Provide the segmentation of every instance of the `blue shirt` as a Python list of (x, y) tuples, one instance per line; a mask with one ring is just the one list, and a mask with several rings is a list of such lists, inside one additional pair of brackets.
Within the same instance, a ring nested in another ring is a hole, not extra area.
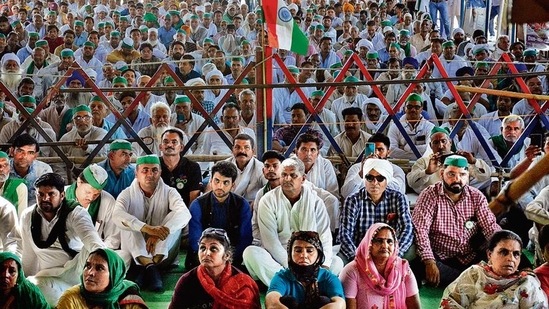
[(164, 26), (158, 29), (158, 38), (163, 45), (165, 46), (168, 51), (170, 47), (170, 44), (174, 41), (174, 37), (173, 37), (176, 33), (176, 29), (172, 27), (171, 26), (169, 30)]
[(132, 163), (125, 169), (121, 172), (120, 176), (116, 176), (114, 172), (111, 168), (109, 162), (108, 164), (108, 159), (98, 163), (98, 165), (104, 168), (107, 172), (108, 176), (107, 183), (103, 190), (109, 193), (116, 199), (120, 192), (130, 186), (132, 182), (135, 178), (135, 167)]
[[(122, 126), (123, 125), (119, 126), (111, 137), (110, 139), (112, 140), (117, 139), (126, 139), (127, 137), (123, 131), (122, 131), (121, 127), (124, 127)], [(114, 125), (113, 123), (105, 119), (104, 119), (102, 128), (106, 131), (109, 132)]]
[[(125, 119), (130, 125), (136, 133), (136, 134), (142, 129), (149, 126), (151, 124), (150, 120), (150, 116), (141, 110), (138, 110), (138, 115), (134, 123), (131, 123), (129, 119)], [(116, 117), (112, 113), (105, 119), (107, 120), (111, 122), (112, 122), (116, 121)], [(122, 129), (124, 133), (127, 137), (132, 137), (126, 127), (122, 125)]]
[(402, 256), (410, 247), (413, 241), (413, 229), (408, 201), (402, 193), (390, 189), (386, 189), (382, 197), (380, 202), (376, 205), (368, 195), (366, 188), (362, 188), (356, 193), (348, 197), (345, 201), (340, 217), (340, 228), (338, 237), (341, 244), (340, 252), (350, 260), (354, 259), (357, 246), (361, 242), (370, 226), (376, 223), (386, 223), (395, 229), (399, 243), (399, 255)]
[[(251, 245), (253, 239), (252, 234), (251, 219), (252, 217), (250, 205), (244, 198), (243, 203), (240, 208), (240, 234), (238, 240), (230, 239), (231, 244), (236, 244), (235, 253), (235, 257), (241, 258), (244, 250), (247, 246)], [(193, 251), (198, 252), (198, 242), (203, 231), (206, 227), (202, 227), (202, 209), (197, 199), (195, 199), (190, 206), (191, 219), (189, 223), (189, 245)], [(232, 198), (231, 193), (224, 203), (220, 203), (211, 193), (212, 204), (211, 227), (217, 228), (228, 229), (229, 205), (231, 205), (230, 199)]]
[[(272, 291), (275, 291), (279, 293), (283, 296), (291, 296), (295, 298), (299, 304), (304, 303), (305, 295), (305, 290), (303, 286), (295, 277), (289, 269), (283, 269), (276, 273), (271, 281), (267, 294)], [(319, 292), (320, 296), (326, 296), (329, 298), (338, 297), (345, 298), (341, 281), (333, 274), (328, 270), (320, 267), (317, 279)]]

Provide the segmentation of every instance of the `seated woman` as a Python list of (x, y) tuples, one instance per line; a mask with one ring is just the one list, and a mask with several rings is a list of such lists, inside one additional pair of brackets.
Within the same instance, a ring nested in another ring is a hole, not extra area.
[(417, 283), (414, 275), (407, 261), (398, 257), (398, 245), (394, 229), (385, 223), (375, 223), (368, 230), (357, 248), (355, 259), (344, 267), (339, 277), (343, 284), (347, 304), (347, 308), (420, 308), (420, 302)]
[(186, 273), (180, 278), (175, 288), (169, 309), (195, 308), (260, 308), (260, 297), (257, 285), (252, 278), (231, 265), (231, 259), (232, 253), (228, 236), (225, 230), (216, 228), (208, 228), (203, 231), (199, 241), (199, 249), (198, 256), (200, 265)]
[(542, 254), (542, 257), (545, 262), (540, 266), (533, 271), (537, 276), (540, 282), (542, 290), (544, 291), (547, 296), (549, 296), (549, 225), (545, 225), (539, 230), (538, 239), (538, 243), (540, 250)]
[(440, 305), (442, 309), (451, 308), (548, 308), (547, 298), (540, 286), (540, 282), (532, 272), (528, 271), (519, 272), (518, 267), (521, 259), (522, 243), (521, 238), (513, 232), (506, 230), (502, 230), (493, 234), (489, 242), (487, 251), (488, 263), (482, 262), (467, 269), (453, 282), (445, 290)]
[(343, 289), (341, 283), (336, 276), (328, 270), (321, 268), (324, 258), (322, 244), (318, 233), (313, 231), (298, 231), (293, 233), (288, 243), (288, 268), (277, 272), (273, 278), (266, 296), (265, 302), (266, 308), (304, 308), (313, 309), (320, 308), (324, 306), (331, 308), (345, 308), (345, 303), (343, 296)]
[(77, 285), (64, 292), (57, 305), (58, 309), (86, 308), (103, 309), (117, 308), (128, 309), (139, 309), (148, 308), (139, 294), (139, 289), (137, 285), (131, 281), (125, 280), (126, 268), (123, 259), (119, 257), (117, 253), (110, 249), (105, 248), (96, 250), (90, 254), (86, 262), (81, 279), (81, 285)]
[(25, 278), (20, 259), (18, 256), (10, 252), (2, 252), (0, 255), (0, 308), (6, 309), (17, 308), (49, 309), (50, 307), (39, 289), (33, 284)]

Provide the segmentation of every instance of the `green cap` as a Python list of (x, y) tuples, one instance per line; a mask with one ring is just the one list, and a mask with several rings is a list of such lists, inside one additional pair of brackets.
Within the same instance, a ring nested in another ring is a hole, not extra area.
[(155, 164), (160, 165), (160, 160), (158, 156), (153, 154), (152, 155), (148, 155), (142, 156), (137, 158), (136, 163), (136, 165), (147, 164)]
[(410, 31), (406, 29), (402, 29), (402, 31), (401, 29), (399, 33), (400, 35), (401, 36), (410, 36)]
[(93, 102), (102, 102), (104, 101), (100, 98), (102, 97), (100, 97), (96, 95), (97, 96), (93, 96), (90, 101), (90, 103)]
[(99, 22), (98, 24), (98, 28), (104, 28), (105, 26), (105, 22)]
[(36, 100), (34, 96), (26, 95), (19, 97), (18, 99), (20, 103), (32, 103), (36, 104)]
[(146, 22), (156, 22), (157, 20), (156, 16), (153, 14), (149, 12), (148, 12), (144, 14), (143, 19)]
[(121, 14), (122, 13), (116, 10), (115, 9), (112, 13), (112, 15), (116, 15), (120, 16)]
[(123, 150), (127, 150), (132, 151), (132, 144), (129, 142), (125, 140), (121, 139), (117, 139), (112, 142), (109, 147), (109, 151)]
[(390, 47), (394, 47), (398, 49), (400, 49), (401, 48), (399, 44), (397, 43), (392, 43), (391, 42)]
[(203, 18), (212, 18), (212, 14), (210, 13), (204, 13), (203, 16)]
[(6, 39), (6, 36), (2, 33), (0, 33), (0, 38)]
[(113, 86), (114, 84), (123, 83), (124, 85), (128, 85), (128, 81), (124, 77), (118, 76), (113, 79)]
[(126, 16), (121, 16), (120, 19), (120, 21), (125, 21), (129, 22), (129, 18)]
[(246, 40), (243, 40), (240, 45), (242, 46), (247, 45), (251, 45), (250, 41)]
[(50, 11), (49, 10), (48, 15), (57, 15), (57, 12), (55, 11)]
[(423, 102), (423, 100), (421, 96), (419, 94), (415, 93), (411, 93), (406, 100), (406, 102), (415, 101), (419, 102)]
[(39, 33), (35, 32), (28, 32), (29, 37), (35, 38), (39, 38)]
[(119, 31), (112, 31), (111, 33), (111, 37), (120, 37), (120, 35), (121, 35)]
[(444, 165), (447, 166), (453, 166), (457, 167), (464, 168), (468, 167), (468, 162), (466, 158), (462, 156), (456, 155), (450, 155), (452, 156), (448, 156), (444, 161)]
[(325, 29), (323, 25), (322, 24), (318, 24), (317, 26), (316, 24), (315, 30), (320, 30), (324, 31)]
[(535, 49), (527, 49), (523, 52), (523, 56), (537, 56), (537, 50)]
[(287, 67), (290, 73), (298, 74), (300, 73), (299, 69), (295, 66), (294, 65), (291, 65), (287, 66)]
[[(349, 76), (344, 79), (344, 82), (354, 83), (359, 82), (359, 79), (354, 76)], [(351, 86), (357, 86), (355, 85), (348, 85)]]
[(366, 56), (367, 59), (378, 59), (379, 57), (378, 53), (375, 51), (371, 52), (368, 52)]
[(214, 44), (214, 43), (213, 39), (209, 38), (205, 38), (203, 41), (203, 44), (207, 43)]
[(0, 109), (5, 107), (5, 103), (4, 102), (0, 102)]
[(105, 26), (111, 26), (111, 28), (114, 28), (114, 24), (111, 22), (107, 22), (106, 21)]
[(189, 97), (185, 95), (179, 95), (175, 97), (174, 104), (179, 104), (190, 103), (191, 101)]
[(175, 79), (171, 76), (166, 76), (163, 81), (164, 84), (171, 83), (175, 83)]
[(243, 57), (235, 57), (231, 59), (231, 63), (234, 62), (239, 62), (243, 64), (245, 63), (245, 61)]
[(75, 26), (82, 26), (82, 27), (84, 26), (84, 22), (79, 20), (76, 20), (74, 23)]
[(108, 178), (108, 174), (103, 168), (96, 164), (91, 164), (83, 170), (82, 174), (88, 184), (94, 188), (94, 189), (101, 190), (106, 186)]
[(21, 21), (20, 20), (16, 20), (12, 22), (11, 25), (11, 26), (15, 28), (17, 25), (21, 24)]
[(144, 33), (147, 32), (148, 32), (149, 28), (147, 26), (143, 25), (142, 24), (139, 28), (140, 32)]
[(0, 158), (10, 159), (9, 158), (9, 157), (7, 153), (3, 151), (0, 151)]
[(71, 49), (63, 49), (60, 54), (61, 56), (61, 58), (68, 57), (74, 57), (74, 51)]
[(450, 47), (451, 47), (455, 46), (454, 42), (451, 40), (444, 42), (442, 45), (443, 48)]
[(353, 53), (353, 51), (351, 50), (346, 50), (343, 54), (346, 56), (352, 55)]
[(169, 10), (168, 13), (173, 16), (176, 15), (176, 16), (180, 16), (180, 12), (176, 10)]
[(248, 79), (244, 78), (243, 78), (240, 83), (242, 85), (249, 85), (249, 83)]
[(448, 136), (449, 136), (450, 132), (445, 128), (440, 127), (436, 126), (431, 130), (430, 135), (431, 136), (432, 136), (437, 133), (443, 133)]
[(342, 68), (343, 66), (341, 62), (337, 62), (335, 63), (331, 65), (330, 64), (330, 69), (335, 69)]
[(190, 16), (190, 19), (193, 19), (196, 20), (200, 18), (196, 15), (194, 14)]
[(37, 42), (36, 40), (35, 47), (43, 47), (48, 46), (48, 42), (45, 40), (38, 40)]
[(319, 96), (321, 97), (325, 95), (323, 94), (325, 94), (323, 90), (316, 90), (312, 92), (310, 96), (312, 97), (315, 96)]
[(91, 110), (89, 106), (82, 104), (73, 108), (73, 115), (77, 115), (75, 114), (79, 112), (85, 111), (89, 113), (91, 113)]
[(490, 66), (488, 62), (480, 61), (481, 62), (477, 62), (475, 65), (475, 68), (487, 67), (491, 67)]
[(385, 21), (381, 21), (381, 27), (392, 26), (392, 22), (389, 20), (383, 20)]
[(83, 46), (93, 47), (95, 50), (96, 46), (93, 42), (89, 41), (85, 41), (87, 42), (84, 42)]

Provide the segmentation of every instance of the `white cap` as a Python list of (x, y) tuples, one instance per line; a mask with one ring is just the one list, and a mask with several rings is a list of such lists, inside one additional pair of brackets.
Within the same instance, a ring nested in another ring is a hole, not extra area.
[(376, 171), (381, 175), (385, 177), (388, 184), (391, 180), (392, 182), (393, 172), (393, 168), (391, 164), (388, 160), (371, 158), (369, 158), (364, 162), (363, 169), (363, 179), (372, 170)]

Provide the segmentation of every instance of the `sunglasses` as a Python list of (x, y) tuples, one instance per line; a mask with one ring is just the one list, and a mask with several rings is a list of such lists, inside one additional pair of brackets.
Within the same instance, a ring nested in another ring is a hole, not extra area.
[(386, 177), (385, 177), (381, 175), (374, 176), (376, 175), (367, 174), (365, 177), (365, 179), (369, 182), (373, 182), (374, 180), (374, 179), (379, 183), (380, 183), (386, 180)]
[(230, 241), (227, 233), (224, 229), (216, 228), (210, 228), (212, 227), (205, 229), (202, 233), (201, 238), (207, 237), (213, 235), (219, 237), (220, 237), (230, 244)]

